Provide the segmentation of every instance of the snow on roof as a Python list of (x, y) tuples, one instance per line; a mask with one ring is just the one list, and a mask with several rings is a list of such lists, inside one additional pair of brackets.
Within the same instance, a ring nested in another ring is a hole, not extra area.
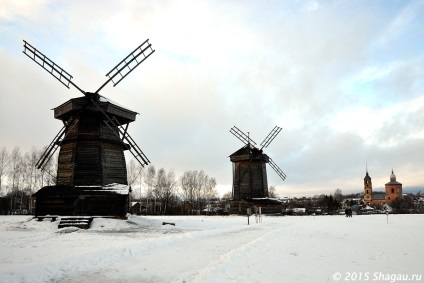
[(99, 102), (102, 102), (114, 104), (114, 105), (119, 107), (136, 113), (136, 112), (131, 110), (126, 107), (123, 106), (118, 103), (117, 103), (114, 101), (101, 95), (99, 95)]
[(373, 210), (375, 209), (367, 205), (364, 209), (363, 207), (363, 210)]

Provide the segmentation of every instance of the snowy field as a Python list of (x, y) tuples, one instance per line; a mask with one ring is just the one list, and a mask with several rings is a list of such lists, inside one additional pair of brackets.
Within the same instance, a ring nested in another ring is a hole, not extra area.
[[(255, 223), (255, 218), (250, 216), (250, 225), (247, 225), (247, 218), (240, 216), (213, 217), (199, 216), (164, 216), (148, 217), (130, 216), (128, 220), (95, 219), (89, 231), (71, 228), (57, 229), (58, 222), (32, 220), (27, 216), (0, 216), (0, 282), (295, 282), (403, 282), (407, 275), (411, 282), (424, 282), (424, 215), (389, 215), (387, 224), (386, 215), (365, 215), (348, 218), (342, 216), (262, 217), (262, 223)], [(175, 222), (176, 226), (162, 225), (162, 221)]]

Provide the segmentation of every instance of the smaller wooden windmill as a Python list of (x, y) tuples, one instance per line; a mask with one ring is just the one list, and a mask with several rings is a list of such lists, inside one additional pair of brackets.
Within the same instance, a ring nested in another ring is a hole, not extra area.
[(257, 148), (255, 142), (247, 135), (235, 126), (229, 131), (246, 145), (244, 146), (229, 156), (231, 161), (233, 164), (233, 200), (250, 200), (256, 198), (265, 198), (269, 196), (268, 192), (268, 188), (266, 166), (267, 162), (284, 181), (287, 175), (279, 168), (269, 156), (263, 153), (263, 148), (266, 148), (280, 132), (281, 128), (276, 126), (268, 135), (261, 144), (261, 148)]
[(44, 152), (36, 165), (37, 169), (43, 169), (56, 151), (60, 148), (58, 160), (57, 179), (56, 185), (44, 187), (34, 194), (36, 200), (35, 215), (88, 215), (111, 216), (125, 216), (128, 210), (129, 190), (124, 151), (129, 150), (141, 166), (148, 165), (149, 160), (128, 133), (128, 124), (134, 122), (137, 113), (123, 107), (98, 93), (110, 82), (115, 86), (154, 52), (148, 39), (146, 40), (106, 74), (107, 80), (94, 92), (88, 92), (84, 91), (72, 81), (72, 76), (67, 72), (34, 47), (25, 41), (23, 53), (47, 71), (67, 88), (72, 85), (85, 96), (71, 99), (54, 109), (54, 117), (62, 121), (64, 126), (59, 132)]

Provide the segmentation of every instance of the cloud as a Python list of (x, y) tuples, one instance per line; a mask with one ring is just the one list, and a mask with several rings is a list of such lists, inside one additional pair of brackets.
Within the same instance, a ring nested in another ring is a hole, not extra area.
[(0, 19), (5, 20), (11, 20), (17, 17), (29, 17), (33, 15), (38, 13), (45, 6), (48, 1), (46, 0), (36, 0), (27, 2), (8, 0), (3, 0), (0, 9)]
[(0, 87), (2, 99), (15, 107), (1, 106), (0, 127), (9, 134), (1, 141), (6, 145), (19, 144), (23, 147), (47, 145), (61, 127), (60, 122), (53, 120), (51, 108), (81, 94), (74, 88), (68, 90), (48, 74), (21, 54), (21, 38), (26, 39), (59, 65), (74, 76), (73, 81), (84, 90), (94, 91), (106, 80), (105, 73), (148, 37), (156, 52), (144, 62), (116, 87), (106, 86), (101, 94), (139, 113), (135, 122), (129, 126), (130, 133), (156, 167), (173, 168), (177, 175), (187, 170), (202, 170), (216, 178), (223, 192), (231, 190), (231, 163), (227, 157), (243, 145), (228, 132), (234, 124), (260, 142), (276, 124), (284, 129), (266, 151), (289, 177), (284, 182), (268, 167), (269, 185), (277, 185), (278, 193), (305, 194), (333, 193), (335, 189), (360, 190), (366, 161), (377, 182), (383, 182), (393, 165), (405, 184), (417, 185), (423, 184), (411, 168), (422, 168), (419, 151), (422, 140), (423, 49), (417, 40), (423, 19), (419, 16), (423, 6), (418, 2), (388, 4), (380, 1), (327, 1), (258, 3), (253, 1), (238, 2), (194, 1), (126, 1), (106, 1), (35, 2), (30, 6), (7, 1), (0, 12), (1, 24), (0, 74), (5, 81)]
[[(378, 38), (377, 43), (383, 45), (397, 43), (398, 45), (399, 41), (398, 40), (406, 35), (417, 31), (416, 28), (415, 22), (422, 20), (422, 12), (424, 8), (422, 1), (409, 1), (402, 7), (394, 7), (395, 14), (394, 15), (386, 26), (385, 29)], [(395, 6), (398, 4), (392, 3)]]

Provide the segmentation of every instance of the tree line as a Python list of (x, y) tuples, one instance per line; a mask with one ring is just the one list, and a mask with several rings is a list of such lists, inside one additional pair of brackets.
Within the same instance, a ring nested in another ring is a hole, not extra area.
[(41, 187), (55, 184), (56, 166), (57, 166), (53, 159), (46, 163), (45, 171), (37, 170), (35, 166), (39, 158), (44, 151), (33, 148), (27, 152), (22, 152), (18, 146), (15, 146), (10, 153), (5, 147), (0, 147), (0, 196), (4, 197), (8, 200), (8, 204), (3, 204), (3, 207), (7, 206), (12, 211), (18, 211), (22, 213), (28, 212), (33, 209), (31, 199), (31, 195)]
[[(211, 209), (211, 203), (218, 199), (219, 195), (216, 189), (216, 179), (209, 176), (202, 170), (185, 171), (178, 179), (173, 169), (157, 168), (153, 165), (143, 167), (132, 159), (127, 164), (127, 179), (131, 189), (130, 197), (132, 202), (138, 202), (142, 204), (136, 213), (142, 212), (152, 214), (191, 214)], [(44, 150), (39, 150), (34, 147), (27, 152), (23, 152), (17, 145), (9, 152), (6, 147), (0, 147), (0, 196), (3, 203), (6, 199), (7, 204), (0, 203), (0, 207), (8, 207), (8, 212), (23, 213), (31, 213), (33, 209), (31, 195), (44, 186), (55, 185), (57, 169), (57, 156), (53, 156), (46, 164), (43, 171), (35, 168), (36, 164)], [(5, 211), (0, 211), (0, 214), (8, 213)]]
[(154, 165), (150, 165), (144, 168), (133, 160), (130, 160), (127, 165), (128, 184), (132, 187), (132, 196), (134, 200), (140, 200), (144, 205), (147, 213), (152, 214), (192, 214), (211, 208), (211, 202), (215, 201), (219, 196), (216, 187), (216, 179), (207, 175), (203, 170), (199, 170), (185, 171), (178, 179), (173, 169), (167, 170), (164, 168), (156, 169)]

